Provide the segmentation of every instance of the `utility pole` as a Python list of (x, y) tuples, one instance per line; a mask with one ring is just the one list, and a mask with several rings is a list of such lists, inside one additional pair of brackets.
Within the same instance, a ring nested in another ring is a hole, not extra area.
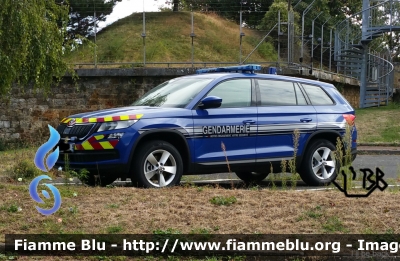
[(192, 67), (194, 67), (194, 37), (196, 36), (194, 32), (194, 17), (193, 10), (191, 10), (191, 35), (190, 33), (191, 41), (191, 57)]
[(145, 22), (146, 24), (145, 19), (145, 9), (144, 2), (145, 4), (144, 0), (143, 1), (143, 31), (141, 37), (142, 35), (143, 41), (143, 65), (145, 68), (146, 64), (146, 45), (145, 41), (146, 35)]
[(304, 19), (306, 14), (308, 13), (315, 1), (316, 0), (313, 0), (309, 6), (303, 11), (302, 18), (302, 27), (301, 44), (301, 52), (300, 63), (304, 62), (303, 61), (304, 45)]
[(320, 70), (322, 71), (323, 54), (324, 50), (323, 52), (324, 44), (324, 25), (332, 18), (330, 17), (322, 24), (321, 31), (321, 44), (320, 61)]

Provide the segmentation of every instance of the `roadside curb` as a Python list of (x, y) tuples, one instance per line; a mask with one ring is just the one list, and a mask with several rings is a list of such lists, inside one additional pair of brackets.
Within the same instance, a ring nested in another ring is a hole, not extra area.
[(358, 143), (358, 146), (363, 147), (400, 147), (400, 143)]
[(400, 155), (400, 147), (395, 147), (385, 146), (387, 147), (379, 146), (359, 146), (357, 149), (357, 154), (360, 155)]

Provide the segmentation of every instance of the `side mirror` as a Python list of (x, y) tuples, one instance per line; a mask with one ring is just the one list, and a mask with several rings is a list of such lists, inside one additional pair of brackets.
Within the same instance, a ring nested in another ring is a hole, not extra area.
[(204, 98), (198, 106), (201, 109), (218, 108), (221, 106), (222, 102), (222, 98), (215, 96), (209, 96), (205, 98)]

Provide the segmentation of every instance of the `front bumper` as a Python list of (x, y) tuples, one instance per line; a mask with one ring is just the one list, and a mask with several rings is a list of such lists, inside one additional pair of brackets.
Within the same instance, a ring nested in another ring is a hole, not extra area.
[(55, 167), (57, 170), (60, 166), (64, 171), (67, 169), (78, 171), (82, 169), (86, 169), (93, 175), (108, 176), (112, 175), (116, 177), (124, 178), (128, 176), (130, 169), (130, 165), (118, 162), (120, 158), (118, 150), (107, 150), (97, 151), (93, 150), (91, 151), (76, 151), (72, 153), (60, 152), (58, 161), (56, 162)]

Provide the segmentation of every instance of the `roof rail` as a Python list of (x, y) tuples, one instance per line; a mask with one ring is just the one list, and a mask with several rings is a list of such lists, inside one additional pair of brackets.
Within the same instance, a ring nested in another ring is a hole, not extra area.
[(205, 73), (222, 72), (239, 72), (246, 73), (244, 72), (254, 73), (254, 71), (258, 71), (261, 70), (261, 66), (260, 65), (252, 64), (247, 64), (249, 65), (245, 65), (233, 66), (223, 67), (209, 68), (196, 70), (196, 73), (199, 74)]

